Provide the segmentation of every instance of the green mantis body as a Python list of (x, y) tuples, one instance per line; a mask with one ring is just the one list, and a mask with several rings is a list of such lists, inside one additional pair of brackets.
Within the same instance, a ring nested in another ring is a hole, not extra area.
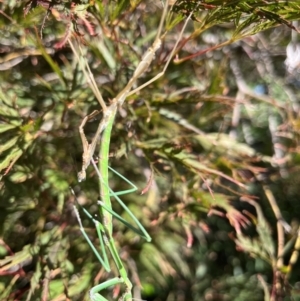
[[(90, 160), (98, 175), (100, 183), (100, 201), (97, 202), (100, 206), (100, 215), (102, 218), (102, 223), (92, 217), (88, 211), (83, 208), (84, 213), (93, 220), (99, 239), (102, 252), (102, 258), (95, 247), (90, 240), (85, 231), (81, 222), (79, 214), (75, 206), (75, 208), (81, 231), (99, 261), (108, 273), (110, 270), (109, 261), (106, 251), (106, 247), (108, 248), (109, 252), (112, 257), (120, 276), (116, 277), (94, 287), (90, 291), (90, 299), (93, 301), (108, 301), (104, 297), (99, 294), (100, 291), (114, 285), (123, 284), (126, 286), (126, 290), (120, 298), (120, 301), (132, 301), (132, 284), (127, 274), (127, 272), (117, 252), (113, 236), (112, 221), (113, 216), (119, 220), (132, 230), (150, 242), (151, 238), (147, 232), (137, 219), (119, 197), (119, 195), (130, 193), (137, 190), (137, 187), (120, 174), (115, 171), (115, 173), (133, 187), (128, 190), (116, 193), (111, 190), (109, 186), (108, 172), (110, 168), (108, 164), (109, 150), (111, 132), (114, 121), (115, 114), (110, 117), (110, 118), (101, 136), (99, 158), (99, 170), (93, 159)], [(133, 226), (112, 210), (111, 197), (115, 198), (136, 224), (138, 228)]]
[[(100, 93), (87, 63), (82, 63), (78, 54), (70, 39), (69, 43), (77, 59), (81, 64), (82, 69), (92, 90), (97, 98), (102, 108), (103, 114), (102, 119), (90, 144), (85, 137), (83, 129), (87, 121), (98, 113), (98, 110), (85, 117), (80, 125), (79, 130), (83, 146), (83, 160), (82, 169), (78, 174), (78, 178), (79, 182), (86, 178), (86, 168), (92, 163), (98, 175), (100, 186), (100, 201), (97, 202), (100, 206), (100, 215), (102, 218), (102, 222), (93, 218), (85, 208), (83, 210), (87, 216), (93, 220), (99, 239), (102, 252), (102, 258), (88, 237), (82, 225), (78, 211), (75, 206), (75, 211), (78, 219), (81, 231), (96, 256), (107, 272), (110, 268), (106, 248), (108, 249), (110, 254), (113, 259), (119, 273), (119, 277), (114, 278), (96, 286), (90, 290), (90, 299), (94, 301), (107, 301), (107, 299), (100, 295), (100, 291), (114, 285), (123, 283), (126, 288), (119, 301), (130, 301), (133, 299), (131, 291), (132, 289), (132, 284), (117, 251), (113, 237), (112, 218), (114, 217), (123, 223), (129, 228), (149, 242), (151, 238), (147, 232), (134, 215), (121, 200), (118, 196), (138, 190), (134, 185), (119, 173), (115, 173), (133, 187), (125, 191), (115, 193), (110, 189), (108, 175), (110, 167), (108, 162), (110, 141), (112, 129), (118, 108), (122, 105), (127, 97), (143, 88), (163, 75), (173, 56), (189, 19), (191, 18), (192, 12), (188, 17), (182, 29), (179, 37), (162, 71), (149, 81), (140, 86), (132, 91), (131, 90), (137, 79), (142, 76), (153, 60), (155, 53), (161, 45), (161, 39), (160, 35), (167, 12), (168, 6), (168, 2), (165, 4), (157, 35), (153, 44), (146, 52), (137, 67), (132, 77), (128, 82), (124, 89), (114, 98), (109, 106), (106, 105)], [(112, 210), (111, 197), (115, 198), (135, 223), (137, 227), (132, 225)], [(99, 170), (93, 159), (93, 155), (100, 136), (101, 138), (100, 142), (99, 163)]]

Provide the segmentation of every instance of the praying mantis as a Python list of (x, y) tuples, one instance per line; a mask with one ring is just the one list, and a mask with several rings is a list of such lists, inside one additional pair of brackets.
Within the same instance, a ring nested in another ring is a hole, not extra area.
[[(122, 201), (119, 196), (136, 191), (137, 187), (116, 171), (114, 172), (133, 188), (120, 192), (113, 192), (109, 185), (108, 173), (111, 169), (108, 162), (110, 141), (112, 129), (117, 111), (123, 104), (127, 97), (137, 92), (162, 76), (165, 72), (174, 54), (185, 29), (193, 12), (189, 14), (182, 28), (179, 36), (172, 50), (162, 71), (145, 83), (131, 91), (135, 83), (146, 71), (154, 58), (156, 51), (160, 48), (162, 39), (166, 33), (161, 36), (162, 31), (168, 10), (169, 3), (166, 1), (156, 36), (152, 46), (146, 51), (127, 84), (107, 106), (104, 101), (95, 81), (89, 66), (86, 61), (82, 59), (82, 51), (79, 45), (78, 46), (81, 57), (70, 38), (69, 44), (88, 82), (102, 109), (102, 119), (99, 124), (91, 143), (89, 143), (84, 133), (84, 127), (88, 120), (92, 119), (100, 111), (95, 111), (85, 117), (82, 121), (79, 127), (79, 131), (83, 147), (82, 164), (82, 168), (78, 175), (78, 181), (80, 182), (86, 179), (86, 171), (89, 165), (92, 164), (98, 176), (100, 185), (100, 200), (98, 203), (100, 210), (101, 222), (94, 218), (87, 210), (83, 208), (84, 213), (94, 222), (99, 239), (102, 252), (102, 258), (86, 233), (82, 224), (78, 210), (75, 205), (74, 208), (81, 232), (87, 241), (95, 255), (107, 272), (110, 268), (106, 248), (107, 248), (119, 272), (119, 276), (93, 287), (90, 291), (90, 299), (93, 301), (108, 301), (100, 293), (103, 289), (120, 284), (124, 284), (126, 288), (119, 301), (129, 301), (133, 300), (132, 291), (132, 284), (116, 248), (113, 236), (112, 219), (114, 217), (123, 223), (129, 228), (149, 242), (151, 241), (151, 237), (135, 216)], [(112, 210), (111, 197), (115, 199), (129, 215), (135, 223), (137, 227), (133, 226)], [(100, 140), (100, 147), (99, 170), (93, 158), (93, 157), (99, 138)]]

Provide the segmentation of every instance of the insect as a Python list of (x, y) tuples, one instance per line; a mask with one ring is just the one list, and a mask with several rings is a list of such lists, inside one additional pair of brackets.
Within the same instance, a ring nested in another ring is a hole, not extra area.
[[(156, 51), (160, 48), (162, 39), (166, 33), (161, 35), (168, 9), (168, 1), (165, 2), (163, 11), (157, 34), (152, 46), (146, 51), (127, 84), (117, 95), (111, 102), (109, 106), (104, 101), (95, 81), (92, 73), (86, 61), (79, 44), (77, 50), (71, 39), (68, 40), (74, 54), (77, 59), (91, 89), (99, 102), (102, 109), (102, 119), (99, 124), (91, 143), (89, 143), (84, 133), (84, 127), (87, 121), (91, 119), (100, 112), (95, 111), (85, 117), (79, 127), (79, 131), (83, 147), (83, 159), (82, 168), (78, 175), (78, 181), (80, 182), (86, 179), (86, 170), (91, 163), (94, 167), (99, 178), (100, 186), (100, 199), (99, 203), (102, 222), (94, 219), (86, 209), (83, 209), (84, 213), (95, 222), (96, 231), (99, 237), (101, 250), (103, 255), (101, 256), (93, 245), (85, 232), (77, 209), (74, 207), (81, 231), (98, 259), (106, 270), (110, 272), (110, 268), (106, 251), (107, 248), (117, 267), (120, 276), (106, 281), (104, 283), (97, 285), (90, 290), (90, 299), (94, 301), (108, 301), (104, 297), (100, 295), (100, 291), (114, 285), (122, 283), (126, 286), (125, 291), (119, 300), (122, 301), (130, 301), (133, 299), (131, 291), (132, 285), (122, 262), (118, 254), (112, 234), (112, 218), (115, 217), (136, 233), (145, 239), (150, 242), (151, 238), (144, 228), (130, 210), (121, 200), (119, 196), (124, 194), (133, 192), (138, 188), (119, 173), (116, 174), (133, 187), (128, 190), (116, 193), (111, 190), (109, 186), (108, 172), (110, 168), (108, 163), (110, 140), (111, 134), (114, 121), (118, 108), (122, 106), (127, 97), (142, 89), (160, 77), (164, 74), (174, 54), (188, 22), (194, 12), (191, 12), (187, 18), (175, 44), (162, 71), (150, 80), (133, 90), (131, 90), (135, 83), (146, 72), (154, 57)], [(135, 223), (137, 227), (133, 226), (112, 210), (111, 197), (115, 198)], [(93, 156), (100, 137), (100, 152), (99, 171), (93, 159)]]
[[(138, 220), (119, 197), (119, 195), (133, 192), (137, 190), (137, 187), (116, 171), (114, 171), (116, 174), (133, 187), (131, 189), (117, 193), (113, 192), (108, 185), (108, 183), (104, 183), (102, 176), (93, 158), (91, 161), (101, 181), (103, 189), (103, 196), (106, 195), (98, 203), (102, 209), (102, 215), (103, 221), (102, 223), (93, 217), (83, 206), (82, 209), (87, 216), (93, 221), (99, 238), (102, 256), (98, 252), (86, 233), (82, 224), (78, 209), (74, 205), (74, 209), (79, 223), (80, 229), (83, 235), (99, 261), (107, 272), (111, 271), (106, 250), (107, 247), (118, 270), (120, 276), (109, 280), (94, 287), (90, 290), (90, 299), (93, 301), (107, 301), (104, 297), (99, 294), (100, 291), (114, 285), (125, 283), (126, 289), (119, 301), (132, 300), (132, 292), (131, 294), (132, 285), (115, 245), (114, 239), (112, 235), (112, 224), (111, 217), (113, 216), (123, 223), (129, 228), (149, 242), (151, 241), (151, 238), (145, 229)], [(138, 228), (133, 226), (112, 210), (110, 199), (111, 197), (115, 198), (136, 224)]]

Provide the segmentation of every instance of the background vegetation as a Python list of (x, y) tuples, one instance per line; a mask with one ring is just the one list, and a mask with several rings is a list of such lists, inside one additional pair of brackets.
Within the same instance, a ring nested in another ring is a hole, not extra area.
[[(153, 239), (151, 243), (144, 242), (118, 222), (114, 222), (114, 235), (133, 283), (135, 297), (147, 300), (300, 300), (298, 264), (300, 195), (299, 118), (299, 83), (300, 50), (296, 20), (300, 17), (300, 1), (235, 0), (221, 1), (178, 1), (170, 6), (165, 29), (167, 33), (153, 63), (139, 84), (143, 83), (161, 71), (168, 55), (172, 50), (186, 16), (193, 10), (193, 16), (181, 40), (175, 57), (164, 76), (128, 99), (120, 110), (113, 129), (110, 164), (146, 193), (125, 195), (123, 199), (146, 227)], [(79, 185), (76, 176), (81, 166), (82, 149), (78, 128), (83, 117), (99, 107), (67, 43), (67, 38), (74, 37), (80, 42), (100, 90), (107, 102), (123, 88), (146, 49), (151, 45), (157, 31), (162, 9), (161, 1), (48, 1), (44, 0), (18, 1), (0, 0), (0, 171), (0, 300), (89, 300), (88, 291), (94, 285), (115, 276), (115, 270), (110, 275), (104, 271), (80, 233), (73, 209), (74, 198), (68, 186), (74, 189), (81, 204), (93, 214), (97, 213), (98, 183), (92, 168), (88, 170), (88, 179)], [(92, 221), (83, 217), (84, 225), (93, 242), (98, 243)], [(126, 184), (112, 173), (110, 184), (115, 191), (126, 189)], [(85, 132), (92, 139), (99, 122), (97, 118), (86, 125)], [(103, 292), (108, 299), (118, 298), (122, 287)], [(123, 215), (122, 210), (115, 204), (115, 210)]]

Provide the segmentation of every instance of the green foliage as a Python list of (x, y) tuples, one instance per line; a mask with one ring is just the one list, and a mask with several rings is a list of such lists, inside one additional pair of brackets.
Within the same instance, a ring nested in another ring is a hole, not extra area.
[[(115, 121), (111, 145), (111, 166), (139, 187), (144, 195), (132, 194), (122, 198), (152, 236), (152, 243), (146, 243), (118, 221), (114, 221), (114, 237), (118, 244), (118, 249), (135, 287), (135, 298), (151, 300), (297, 300), (297, 250), (300, 246), (298, 234), (299, 190), (299, 91), (298, 66), (293, 74), (285, 70), (286, 46), (291, 40), (291, 32), (297, 30), (300, 8), (299, 1), (257, 1), (178, 1), (169, 9), (162, 44), (153, 63), (138, 84), (142, 84), (160, 72), (179, 35), (181, 23), (192, 10), (192, 19), (177, 50), (177, 55), (163, 76), (126, 100)], [(160, 1), (26, 1), (2, 1), (0, 7), (0, 211), (0, 300), (89, 300), (88, 291), (93, 286), (117, 275), (116, 268), (109, 274), (100, 266), (80, 232), (73, 209), (74, 200), (68, 186), (73, 187), (81, 204), (93, 215), (97, 213), (98, 183), (93, 168), (88, 168), (88, 181), (78, 184), (76, 175), (82, 164), (82, 150), (78, 130), (82, 118), (100, 107), (67, 43), (68, 38), (77, 39), (105, 101), (109, 103), (126, 84), (138, 62), (156, 34), (162, 9)], [(97, 248), (99, 244), (91, 221), (83, 216), (83, 225)], [(109, 181), (114, 192), (126, 189), (126, 183), (111, 173)], [(84, 127), (88, 139), (92, 139), (99, 121), (97, 117)], [(120, 295), (117, 288), (113, 291), (107, 290), (104, 294), (109, 300)], [(122, 208), (113, 201), (114, 210), (126, 218)], [(267, 87), (267, 93), (256, 92), (262, 86)]]

